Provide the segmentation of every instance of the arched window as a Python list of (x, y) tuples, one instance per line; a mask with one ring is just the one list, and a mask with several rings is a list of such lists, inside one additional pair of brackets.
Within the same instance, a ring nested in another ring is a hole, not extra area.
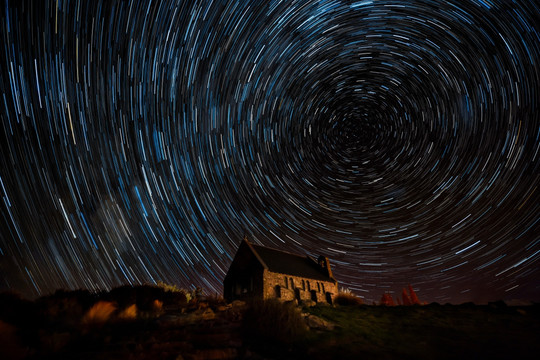
[(309, 280), (308, 279), (307, 284), (308, 291), (311, 291), (311, 288)]
[(286, 276), (285, 275), (284, 280), (285, 287), (287, 290), (288, 286), (288, 280)]
[(294, 283), (293, 278), (290, 278), (290, 285), (291, 289), (294, 289)]
[(305, 282), (306, 281), (302, 280), (302, 290), (304, 290), (305, 292), (306, 287), (305, 286)]
[(321, 283), (322, 287), (322, 292), (326, 292), (325, 289), (324, 283)]
[(318, 292), (322, 291), (321, 290), (320, 284), (318, 281), (317, 284)]

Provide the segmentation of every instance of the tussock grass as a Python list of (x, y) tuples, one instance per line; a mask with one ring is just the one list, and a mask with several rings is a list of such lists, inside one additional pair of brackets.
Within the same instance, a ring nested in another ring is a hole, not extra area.
[(163, 301), (157, 299), (154, 299), (153, 303), (152, 301), (152, 310), (155, 314), (159, 314), (163, 313)]
[(82, 324), (99, 324), (107, 322), (110, 318), (112, 314), (116, 311), (116, 306), (113, 302), (105, 301), (99, 301), (93, 305), (85, 314), (82, 319)]
[(292, 304), (283, 303), (275, 299), (267, 300), (255, 300), (249, 303), (243, 317), (243, 329), (247, 338), (259, 345), (273, 346), (277, 343), (283, 345), (291, 344), (303, 338), (307, 331), (307, 327), (299, 310)]
[(540, 306), (517, 308), (501, 306), (486, 306), (469, 304), (461, 305), (445, 305), (431, 304), (423, 306), (344, 306), (328, 307), (316, 306), (305, 310), (337, 325), (330, 337), (327, 333), (312, 333), (309, 339), (308, 348), (312, 349), (312, 359), (343, 358), (366, 358), (375, 359), (398, 358), (410, 359), (505, 358), (536, 358), (540, 349), (537, 336), (540, 330)]
[(349, 292), (339, 292), (337, 296), (336, 296), (334, 300), (335, 304), (343, 306), (356, 306), (363, 305), (363, 299)]
[(137, 317), (138, 313), (137, 304), (133, 304), (125, 308), (118, 314), (118, 318), (122, 320), (135, 320)]

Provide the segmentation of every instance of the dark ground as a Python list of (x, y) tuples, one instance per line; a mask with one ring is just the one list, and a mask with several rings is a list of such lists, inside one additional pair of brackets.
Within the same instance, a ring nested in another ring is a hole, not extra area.
[[(10, 294), (0, 294), (0, 359), (265, 359), (498, 359), (537, 359), (540, 352), (540, 305), (510, 307), (501, 302), (480, 306), (474, 304), (407, 306), (386, 307), (382, 306), (319, 306), (300, 308), (275, 302), (271, 307), (249, 306), (241, 303), (227, 304), (217, 298), (201, 298), (189, 301), (180, 295), (149, 289), (139, 291), (125, 289), (120, 292), (96, 295), (85, 292), (63, 292), (31, 302)], [(99, 300), (105, 301), (101, 315), (88, 316), (90, 310)], [(315, 320), (323, 319), (322, 324), (306, 326), (306, 314), (316, 315)], [(124, 311), (131, 304), (136, 304), (137, 314)], [(108, 314), (107, 306), (115, 307)]]
[(328, 337), (322, 335), (314, 338), (315, 351), (310, 351), (312, 358), (322, 359), (329, 358), (357, 358), (361, 355), (365, 359), (528, 359), (536, 359), (540, 353), (540, 306), (510, 307), (501, 302), (483, 306), (471, 304), (459, 305), (439, 305), (383, 307), (379, 306), (341, 307), (334, 308), (314, 307), (311, 312), (325, 319), (330, 320), (341, 326)]

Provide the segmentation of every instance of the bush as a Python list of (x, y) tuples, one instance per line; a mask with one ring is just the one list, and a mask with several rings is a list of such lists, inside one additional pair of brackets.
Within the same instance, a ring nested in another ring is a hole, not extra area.
[(20, 339), (18, 335), (18, 329), (12, 325), (0, 320), (0, 357), (4, 359), (24, 359), (28, 354), (28, 350), (21, 343)]
[(205, 300), (211, 308), (215, 310), (219, 307), (221, 306), (225, 306), (227, 303), (223, 297), (216, 294), (214, 295), (212, 295), (206, 296)]
[[(125, 308), (135, 303), (139, 313), (151, 313), (159, 312), (162, 310), (164, 299), (166, 298), (164, 289), (160, 287), (152, 285), (143, 285), (133, 286), (127, 285), (112, 289), (110, 292), (103, 294), (100, 298), (101, 300), (113, 302), (117, 303), (120, 308)], [(157, 303), (158, 301), (161, 305)]]
[[(380, 305), (385, 306), (395, 306), (395, 303), (390, 293), (384, 293), (381, 298)], [(398, 301), (399, 303), (399, 299), (398, 297)]]
[(61, 289), (50, 295), (44, 296), (36, 300), (35, 303), (40, 315), (47, 324), (51, 325), (76, 325), (90, 307), (96, 300), (96, 297), (87, 290), (78, 290), (70, 291)]
[(156, 286), (164, 291), (166, 299), (176, 303), (183, 304), (187, 304), (193, 297), (192, 292), (185, 289), (179, 288), (173, 284), (168, 284), (162, 281), (158, 281)]
[(118, 314), (118, 318), (124, 320), (134, 320), (136, 319), (138, 314), (138, 310), (136, 304), (132, 304), (124, 309)]
[(152, 303), (152, 312), (156, 314), (162, 314), (163, 312), (163, 301), (161, 301), (157, 299), (155, 299)]
[(297, 308), (292, 304), (283, 303), (275, 299), (267, 300), (255, 300), (250, 303), (246, 309), (243, 316), (243, 330), (247, 338), (257, 345), (269, 346), (273, 348), (276, 343), (284, 345), (292, 344), (302, 338), (306, 333), (307, 327), (301, 314)]
[(116, 309), (116, 305), (114, 303), (107, 301), (99, 301), (93, 305), (87, 312), (84, 316), (82, 320), (82, 324), (96, 324), (105, 323), (111, 316)]
[(349, 292), (339, 292), (337, 296), (336, 296), (334, 300), (335, 304), (343, 306), (356, 306), (363, 305), (363, 300), (359, 297)]
[(185, 292), (185, 290), (179, 288), (175, 285), (173, 284), (169, 284), (162, 281), (157, 281), (156, 286), (163, 289), (166, 292), (171, 292), (175, 293), (180, 292)]
[(38, 308), (35, 303), (22, 299), (19, 294), (11, 292), (7, 292), (3, 293), (0, 293), (0, 320), (15, 326), (34, 326), (38, 323), (42, 322), (43, 318), (40, 313)]

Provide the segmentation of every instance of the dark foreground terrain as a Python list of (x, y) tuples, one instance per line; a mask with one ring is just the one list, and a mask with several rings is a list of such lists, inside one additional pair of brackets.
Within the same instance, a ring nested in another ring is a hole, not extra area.
[(341, 325), (329, 337), (321, 336), (317, 338), (316, 345), (321, 355), (315, 357), (322, 359), (327, 355), (337, 358), (357, 358), (361, 354), (364, 358), (405, 359), (536, 359), (540, 353), (540, 306), (510, 307), (501, 302), (479, 307), (471, 304), (455, 306), (451, 305), (400, 306), (392, 307), (371, 306), (327, 308), (317, 307), (311, 309), (312, 313)]
[(0, 294), (0, 359), (355, 359), (537, 359), (540, 352), (540, 305), (513, 307), (500, 302), (482, 306), (470, 304), (460, 305), (386, 306), (324, 306), (298, 307), (273, 301), (246, 304), (241, 302), (226, 304), (222, 299), (153, 287), (125, 287), (101, 294), (91, 294), (85, 291), (62, 292), (30, 302), (11, 294)]

